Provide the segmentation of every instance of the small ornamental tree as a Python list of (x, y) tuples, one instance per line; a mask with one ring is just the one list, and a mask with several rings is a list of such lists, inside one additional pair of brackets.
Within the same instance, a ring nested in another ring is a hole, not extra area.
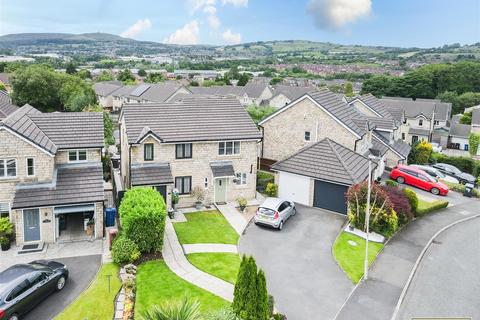
[(160, 251), (162, 247), (166, 215), (166, 206), (163, 198), (158, 191), (150, 187), (135, 187), (128, 190), (125, 194), (120, 205), (119, 210), (121, 226), (125, 236), (134, 242), (138, 247), (142, 253)]
[[(398, 219), (391, 202), (387, 194), (379, 185), (372, 183), (371, 186), (370, 209), (370, 230), (381, 234), (387, 237), (389, 237), (395, 233), (398, 228)], [(350, 223), (355, 227), (362, 230), (366, 230), (366, 225), (365, 221), (366, 209), (368, 186), (367, 181), (351, 186), (346, 193), (346, 197), (349, 209), (348, 216)]]
[(413, 214), (411, 206), (409, 200), (403, 190), (397, 187), (385, 185), (385, 186), (381, 187), (387, 192), (389, 200), (390, 200), (398, 218), (399, 224), (404, 224), (413, 219)]
[(432, 153), (432, 148), (431, 144), (424, 140), (422, 140), (415, 146), (416, 150), (415, 164), (416, 163), (420, 164), (424, 164), (428, 163), (428, 161)]

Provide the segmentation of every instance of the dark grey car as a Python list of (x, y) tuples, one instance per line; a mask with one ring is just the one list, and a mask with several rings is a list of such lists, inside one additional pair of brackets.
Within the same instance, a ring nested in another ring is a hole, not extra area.
[(438, 163), (433, 165), (433, 167), (437, 169), (443, 173), (449, 176), (451, 176), (457, 179), (458, 179), (461, 184), (471, 183), (475, 184), (475, 177), (467, 173), (465, 173), (460, 170), (456, 167), (452, 165), (444, 163)]
[(65, 265), (55, 261), (40, 260), (25, 264), (17, 264), (5, 270), (0, 273), (0, 320), (17, 320), (44, 299), (52, 293), (63, 289), (68, 278), (68, 270)]

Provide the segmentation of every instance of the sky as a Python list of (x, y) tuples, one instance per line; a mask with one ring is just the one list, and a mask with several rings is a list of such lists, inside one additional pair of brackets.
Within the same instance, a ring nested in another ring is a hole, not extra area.
[(435, 47), (453, 43), (469, 44), (480, 42), (480, 0), (172, 0), (27, 0), (0, 0), (0, 35), (29, 32), (51, 32), (74, 33), (103, 32), (115, 34), (135, 39), (178, 44), (232, 44), (258, 41), (279, 40), (307, 40), (333, 43), (409, 47)]

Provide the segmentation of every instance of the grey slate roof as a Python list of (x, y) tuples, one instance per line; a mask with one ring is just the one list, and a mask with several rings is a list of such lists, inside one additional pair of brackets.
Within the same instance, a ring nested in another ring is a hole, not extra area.
[(274, 87), (273, 94), (272, 98), (279, 95), (279, 94), (283, 94), (286, 97), (291, 101), (293, 101), (299, 98), (305, 94), (307, 93), (315, 90), (315, 88), (311, 87), (296, 86), (282, 85), (275, 85)]
[(184, 142), (207, 141), (240, 140), (261, 139), (261, 134), (241, 104), (236, 99), (214, 97), (208, 98), (186, 99), (178, 102), (143, 104), (133, 104), (124, 106), (121, 113), (124, 118), (129, 144), (139, 143), (144, 138), (146, 134), (151, 133), (163, 142)]
[(240, 97), (244, 95), (245, 91), (244, 92), (244, 87), (238, 86), (212, 86), (210, 87), (191, 87), (189, 88), (191, 92), (195, 94), (206, 95), (233, 96)]
[(380, 99), (384, 104), (388, 110), (397, 109), (401, 109), (405, 111), (406, 117), (410, 118), (414, 118), (421, 114), (427, 117), (427, 119), (431, 119), (435, 111), (435, 120), (446, 120), (450, 117), (452, 104), (451, 103), (447, 103), (432, 99), (418, 99), (414, 101), (408, 98), (393, 98), (385, 97)]
[(243, 88), (243, 92), (245, 92), (249, 97), (254, 98), (259, 98), (263, 92), (268, 86), (268, 84), (255, 82), (248, 82)]
[(98, 112), (68, 112), (64, 113), (41, 113), (29, 116), (39, 129), (47, 135), (59, 149), (84, 148), (104, 147), (104, 137), (103, 114)]
[(1, 73), (0, 74), (0, 82), (6, 85), (10, 85), (11, 84), (10, 79), (11, 74), (3, 72)]
[(430, 133), (429, 130), (424, 129), (410, 128), (409, 127), (409, 132), (407, 132), (411, 135), (418, 135), (429, 136)]
[(17, 187), (12, 205), (12, 209), (47, 206), (97, 202), (104, 201), (104, 195), (103, 174), (102, 163), (96, 164), (80, 165), (70, 165), (58, 168), (56, 184), (53, 186), (41, 186), (43, 185), (24, 187)]
[[(409, 153), (411, 149), (410, 145), (404, 141), (400, 139), (393, 141), (393, 143), (390, 143), (389, 137), (390, 136), (385, 133), (376, 131), (374, 131), (372, 136), (374, 141), (375, 139), (377, 143), (382, 142), (386, 147), (391, 149), (402, 156), (405, 160), (407, 158)], [(375, 141), (374, 144), (375, 146)]]
[(364, 103), (382, 117), (392, 118), (390, 117), (392, 117), (390, 113), (383, 102), (379, 99), (377, 98), (373, 95), (369, 93), (370, 94), (359, 96), (357, 98)]
[(154, 164), (140, 164), (132, 165), (131, 172), (132, 186), (148, 185), (156, 185), (169, 184), (173, 183), (173, 179), (170, 166), (168, 163), (156, 163)]
[(351, 185), (365, 180), (368, 176), (368, 159), (365, 157), (327, 138), (303, 149), (286, 159), (276, 163), (271, 168), (276, 171), (282, 171), (310, 177), (316, 179), (343, 185)]
[(473, 110), (472, 111), (472, 125), (480, 125), (480, 109), (475, 109)]
[(233, 162), (231, 161), (214, 161), (209, 163), (214, 177), (228, 177), (235, 176), (235, 172), (233, 166)]
[(163, 82), (165, 83), (150, 84), (146, 84), (141, 85), (147, 88), (141, 95), (137, 96), (132, 95), (133, 91), (126, 95), (127, 97), (138, 100), (146, 100), (150, 102), (164, 102), (176, 92), (183, 87), (181, 84), (174, 82)]
[(116, 90), (117, 90), (123, 86), (123, 84), (116, 84), (108, 82), (98, 82), (93, 85), (93, 88), (96, 94), (102, 96), (107, 96), (109, 95)]
[(376, 150), (378, 151), (380, 155), (384, 155), (389, 149), (381, 140), (378, 136), (374, 135), (372, 135), (372, 149)]
[(452, 123), (451, 126), (450, 131), (450, 135), (452, 136), (464, 138), (468, 138), (471, 131), (471, 125), (456, 123)]
[(4, 91), (0, 90), (0, 120), (4, 119), (5, 118), (9, 115), (14, 112), (19, 108), (13, 104), (8, 94)]

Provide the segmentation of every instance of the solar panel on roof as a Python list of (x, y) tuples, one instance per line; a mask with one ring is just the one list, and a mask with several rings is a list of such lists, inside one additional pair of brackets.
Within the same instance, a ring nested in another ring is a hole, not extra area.
[(150, 88), (150, 85), (144, 84), (140, 85), (136, 88), (136, 89), (132, 91), (131, 95), (137, 97), (143, 94), (144, 92)]

